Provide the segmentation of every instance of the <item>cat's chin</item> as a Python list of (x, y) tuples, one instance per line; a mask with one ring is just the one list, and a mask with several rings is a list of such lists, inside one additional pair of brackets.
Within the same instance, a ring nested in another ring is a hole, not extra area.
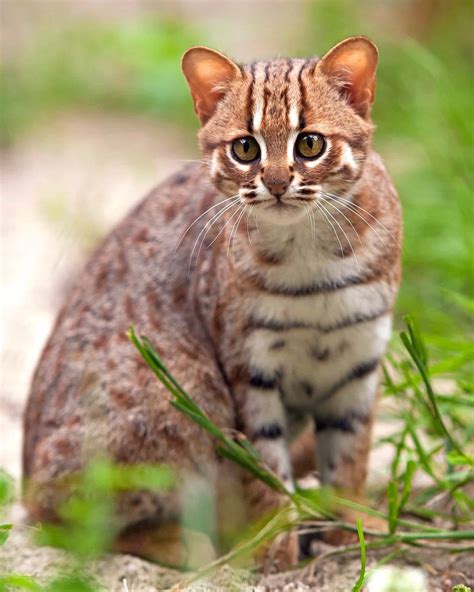
[(287, 203), (276, 202), (270, 206), (258, 207), (258, 216), (259, 220), (280, 226), (292, 225), (301, 221), (307, 216), (307, 210), (299, 205), (288, 204)]

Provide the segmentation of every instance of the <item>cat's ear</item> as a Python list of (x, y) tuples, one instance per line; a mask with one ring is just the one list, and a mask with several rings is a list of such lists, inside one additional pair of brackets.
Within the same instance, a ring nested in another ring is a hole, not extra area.
[(217, 51), (204, 47), (194, 47), (186, 51), (182, 59), (182, 69), (190, 88), (196, 113), (203, 124), (211, 117), (220, 99), (225, 95), (229, 82), (242, 75), (238, 66), (225, 56)]
[(335, 85), (348, 100), (358, 114), (364, 118), (368, 118), (375, 95), (376, 70), (378, 62), (378, 50), (374, 43), (368, 38), (360, 36), (348, 38), (338, 44), (325, 54), (319, 62), (317, 68), (328, 77), (331, 83)]

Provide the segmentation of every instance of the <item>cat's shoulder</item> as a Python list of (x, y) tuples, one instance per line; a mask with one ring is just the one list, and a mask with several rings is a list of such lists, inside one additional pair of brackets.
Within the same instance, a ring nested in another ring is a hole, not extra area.
[(369, 184), (372, 189), (376, 190), (378, 194), (384, 193), (388, 197), (398, 201), (398, 195), (389, 172), (386, 167), (382, 156), (376, 151), (372, 149), (368, 153), (365, 165), (364, 175), (366, 184)]

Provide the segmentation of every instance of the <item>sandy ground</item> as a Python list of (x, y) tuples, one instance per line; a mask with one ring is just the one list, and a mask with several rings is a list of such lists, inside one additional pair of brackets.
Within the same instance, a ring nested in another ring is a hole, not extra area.
[[(107, 592), (148, 592), (170, 590), (177, 592), (184, 590), (199, 592), (350, 592), (359, 574), (359, 559), (354, 556), (336, 558), (323, 562), (314, 570), (305, 569), (284, 573), (264, 576), (225, 566), (211, 576), (189, 586), (177, 587), (178, 583), (183, 580), (183, 574), (128, 555), (109, 555), (90, 564), (89, 572)], [(395, 561), (396, 565), (416, 570), (417, 578), (424, 582), (422, 587), (397, 588), (397, 592), (451, 592), (453, 584), (473, 585), (474, 573), (472, 562), (469, 557), (455, 558), (440, 550), (427, 552), (415, 550)], [(31, 527), (18, 526), (0, 554), (0, 572), (4, 569), (34, 576), (40, 582), (46, 582), (52, 576), (69, 570), (68, 556), (62, 551), (45, 547), (39, 548), (31, 544)], [(372, 586), (369, 578), (369, 592), (382, 592), (373, 575)], [(368, 562), (368, 569), (372, 568), (379, 557), (373, 554)], [(321, 543), (320, 553), (328, 549)], [(386, 591), (395, 589), (386, 587)]]

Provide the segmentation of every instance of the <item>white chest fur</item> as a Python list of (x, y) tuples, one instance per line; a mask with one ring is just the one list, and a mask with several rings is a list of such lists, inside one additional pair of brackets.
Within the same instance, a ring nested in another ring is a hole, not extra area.
[(303, 228), (292, 240), (292, 248), (282, 264), (271, 269), (265, 277), (266, 289), (248, 303), (254, 326), (246, 344), (250, 365), (266, 376), (277, 378), (285, 407), (316, 413), (318, 407), (331, 406), (328, 395), (338, 386), (343, 390), (351, 390), (352, 403), (368, 408), (371, 402), (367, 396), (367, 390), (375, 391), (376, 382), (372, 373), (384, 352), (391, 332), (390, 310), (393, 298), (393, 289), (383, 281), (364, 281), (364, 270), (372, 258), (369, 248), (356, 259), (353, 255), (345, 258), (329, 257), (322, 244), (320, 250)]

